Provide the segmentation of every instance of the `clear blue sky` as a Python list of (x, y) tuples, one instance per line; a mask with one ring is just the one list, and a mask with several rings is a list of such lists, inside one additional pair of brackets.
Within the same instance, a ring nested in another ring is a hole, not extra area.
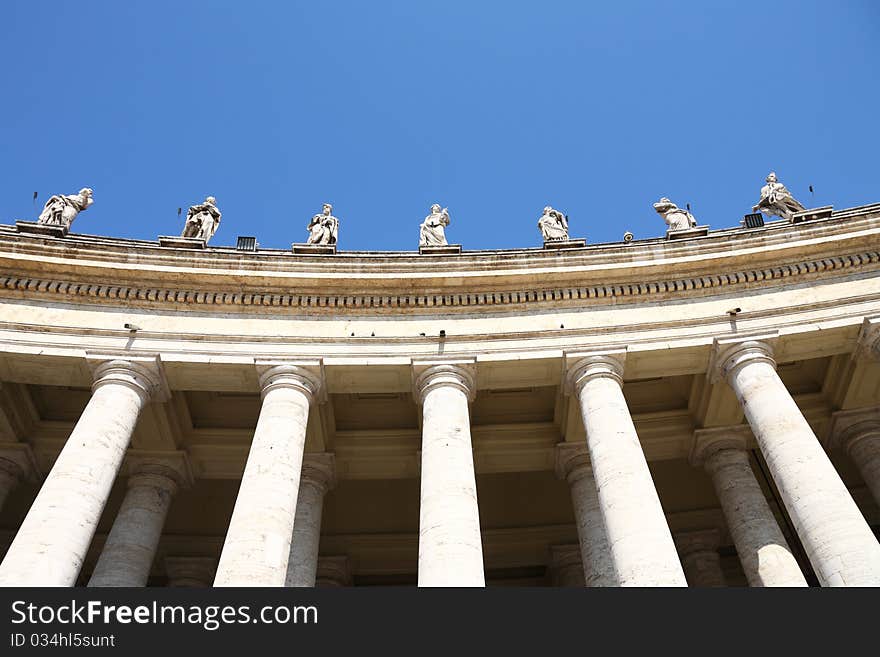
[(176, 211), (215, 194), (224, 217), (213, 244), (232, 245), (239, 234), (256, 235), (262, 246), (281, 249), (306, 238), (306, 222), (328, 200), (340, 220), (340, 250), (415, 250), (419, 225), (433, 201), (449, 206), (452, 222), (446, 237), (468, 249), (538, 246), (537, 218), (548, 203), (570, 214), (571, 233), (594, 242), (617, 241), (627, 229), (639, 237), (661, 236), (666, 227), (650, 205), (662, 195), (691, 206), (698, 220), (715, 228), (734, 226), (754, 202), (771, 168), (803, 204), (845, 207), (879, 201), (880, 3), (873, 0), (841, 2), (433, 2), (122, 2), (116, 1), (46, 2), (4, 1), (0, 33), (3, 100), (0, 106), (0, 223), (35, 218), (48, 196), (92, 186), (96, 203), (76, 220), (74, 232), (150, 239), (182, 230)]

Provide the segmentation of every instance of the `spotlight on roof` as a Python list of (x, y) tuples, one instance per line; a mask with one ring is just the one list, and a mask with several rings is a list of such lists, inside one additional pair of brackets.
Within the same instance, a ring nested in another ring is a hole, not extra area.
[(626, 231), (623, 236), (623, 241), (627, 243), (633, 241), (634, 237), (633, 233), (629, 231)]
[(727, 313), (732, 316), (734, 316), (741, 312), (741, 308), (740, 307), (736, 307), (728, 310)]
[(237, 239), (236, 249), (242, 251), (256, 251), (257, 244), (256, 243), (256, 238), (252, 236), (238, 236)]
[(744, 228), (756, 228), (764, 226), (764, 222), (763, 217), (761, 213), (755, 213), (753, 214), (746, 214), (741, 222)]
[(129, 330), (132, 331), (136, 331), (141, 330), (141, 327), (131, 323), (124, 323), (124, 328)]

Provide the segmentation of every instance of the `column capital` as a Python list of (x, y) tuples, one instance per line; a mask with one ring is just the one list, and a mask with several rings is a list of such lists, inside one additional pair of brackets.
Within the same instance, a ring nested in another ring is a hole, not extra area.
[(555, 452), (555, 471), (557, 477), (571, 484), (585, 476), (592, 476), (592, 471), (588, 447), (580, 443), (573, 443), (563, 442), (557, 444)]
[(880, 437), (880, 407), (868, 407), (853, 410), (839, 411), (832, 414), (829, 430), (824, 441), (826, 449), (844, 448), (848, 454), (858, 442), (871, 437)]
[(301, 485), (308, 484), (315, 486), (322, 494), (335, 487), (336, 483), (336, 478), (335, 455), (331, 453), (305, 453), (303, 460), (302, 469), (300, 481)]
[(316, 587), (344, 587), (352, 585), (352, 580), (351, 565), (348, 556), (320, 556), (318, 560), (316, 576)]
[(721, 380), (728, 380), (733, 373), (745, 364), (758, 361), (766, 362), (776, 369), (776, 363), (774, 353), (774, 346), (778, 340), (778, 332), (774, 331), (752, 334), (739, 334), (728, 336), (716, 337), (714, 340), (707, 373), (710, 382), (715, 383)]
[(429, 391), (437, 387), (449, 386), (461, 390), (467, 397), (472, 402), (476, 394), (476, 359), (469, 358), (451, 360), (437, 359), (412, 361), (412, 375), (414, 396), (421, 404)]
[(732, 426), (701, 429), (695, 431), (689, 455), (689, 462), (696, 467), (704, 467), (712, 457), (722, 450), (734, 450), (744, 452), (756, 446), (756, 442), (749, 425), (742, 424)]
[(862, 355), (871, 360), (880, 360), (880, 316), (871, 316), (864, 319), (859, 333), (857, 346), (853, 354), (854, 358)]
[(128, 486), (142, 485), (147, 483), (169, 490), (173, 495), (180, 488), (188, 488), (192, 486), (194, 479), (187, 454), (183, 451), (174, 451), (168, 452), (144, 450), (128, 450), (121, 472), (128, 476)]
[(159, 355), (139, 356), (124, 352), (86, 352), (86, 360), (93, 374), (93, 392), (102, 386), (111, 383), (126, 386), (136, 391), (145, 401), (163, 402), (170, 398), (170, 391), (160, 359)]
[(217, 563), (217, 559), (213, 557), (185, 556), (166, 556), (164, 561), (165, 572), (169, 580), (169, 586), (195, 587), (199, 586), (210, 587), (214, 579)]
[(271, 390), (279, 388), (289, 388), (296, 389), (305, 394), (311, 404), (326, 401), (326, 392), (323, 359), (306, 360), (302, 359), (285, 359), (259, 360), (255, 359), (255, 365), (257, 370), (262, 398)]
[(590, 380), (601, 377), (611, 378), (622, 387), (627, 348), (606, 348), (593, 350), (564, 352), (563, 373), (563, 388), (566, 395), (577, 394), (586, 383)]
[(30, 446), (24, 443), (10, 443), (0, 446), (0, 471), (12, 476), (18, 481), (38, 482), (40, 478), (35, 457)]

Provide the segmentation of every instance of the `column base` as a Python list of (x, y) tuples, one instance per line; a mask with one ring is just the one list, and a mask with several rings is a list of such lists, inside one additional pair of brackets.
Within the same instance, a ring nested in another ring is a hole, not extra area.
[(158, 236), (158, 242), (161, 247), (179, 248), (190, 249), (206, 249), (206, 241), (202, 239), (173, 236)]
[(833, 210), (833, 206), (821, 206), (821, 207), (810, 209), (793, 214), (791, 220), (792, 224), (800, 223), (804, 221), (823, 219), (826, 219), (831, 217)]
[(69, 229), (64, 226), (52, 224), (41, 224), (36, 222), (16, 221), (16, 228), (19, 233), (31, 234), (43, 236), (48, 236), (60, 238), (67, 236)]
[(558, 249), (581, 248), (586, 245), (586, 239), (582, 238), (574, 238), (576, 239), (560, 240), (544, 241), (543, 246), (544, 249)]
[(666, 240), (685, 239), (705, 236), (708, 234), (709, 226), (707, 225), (703, 225), (692, 228), (683, 230), (669, 231), (666, 234)]
[(296, 254), (321, 255), (336, 255), (337, 244), (316, 244), (292, 243), (292, 252)]
[(461, 245), (453, 244), (447, 245), (419, 246), (419, 255), (456, 255), (460, 254), (462, 249)]

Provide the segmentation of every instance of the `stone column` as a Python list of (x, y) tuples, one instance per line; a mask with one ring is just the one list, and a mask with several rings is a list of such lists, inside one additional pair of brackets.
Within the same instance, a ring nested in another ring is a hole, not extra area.
[(333, 454), (307, 454), (304, 459), (298, 496), (285, 585), (289, 587), (314, 587), (316, 580), (323, 502), (325, 493), (335, 485), (335, 462)]
[(210, 587), (215, 575), (217, 559), (213, 557), (177, 557), (169, 556), (164, 559), (165, 570), (168, 577), (168, 587)]
[(740, 402), (792, 521), (820, 583), (825, 586), (880, 586), (880, 545), (799, 409), (777, 373), (772, 348), (768, 342), (755, 339), (716, 339), (715, 362), (709, 373), (725, 378)]
[(418, 586), (485, 586), (484, 570), (468, 405), (475, 392), (475, 367), (473, 362), (414, 363), (415, 391), (423, 410)]
[(33, 455), (30, 447), (23, 443), (13, 443), (0, 446), (0, 510), (2, 510), (8, 495), (24, 480), (37, 481), (37, 471)]
[(832, 415), (831, 440), (830, 447), (842, 447), (857, 467), (877, 503), (880, 504), (880, 408), (871, 408), (837, 412)]
[(318, 558), (318, 563), (316, 579), (316, 587), (323, 588), (347, 587), (352, 586), (352, 577), (350, 559), (346, 556), (327, 556)]
[(744, 426), (698, 430), (695, 434), (694, 448), (691, 453), (691, 463), (696, 466), (703, 466), (711, 477), (742, 567), (751, 587), (805, 587), (807, 583), (751, 468), (747, 448), (751, 440), (751, 432)]
[(720, 562), (720, 557), (718, 550), (720, 539), (720, 532), (716, 529), (710, 529), (676, 533), (675, 540), (689, 586), (694, 587), (724, 587), (726, 584)]
[(579, 401), (604, 524), (618, 583), (622, 586), (686, 586), (686, 581), (664, 513), (622, 391), (624, 351), (566, 354), (566, 389), (574, 392)]
[(232, 516), (218, 565), (214, 586), (284, 586), (286, 578), (303, 457), (309, 411), (322, 386), (321, 362), (258, 363), (263, 402)]
[(94, 358), (99, 362), (94, 371), (93, 394), (39, 492), (0, 566), (0, 586), (74, 586), (83, 561), (129, 443), (140, 413), (151, 397), (155, 399), (165, 390), (157, 358), (127, 358), (123, 359)]
[(601, 587), (616, 586), (617, 582), (600, 508), (598, 494), (589, 461), (589, 452), (584, 445), (570, 443), (559, 443), (556, 452), (556, 472), (558, 477), (565, 480), (569, 483), (580, 545), (580, 554), (586, 587)]
[(548, 566), (548, 571), (551, 585), (555, 587), (578, 587), (582, 588), (586, 586), (585, 575), (580, 545), (552, 545), (550, 549), (550, 562)]
[(127, 491), (94, 570), (88, 583), (88, 587), (141, 587), (146, 586), (171, 500), (181, 486), (189, 485), (189, 473), (183, 453), (160, 457), (130, 456)]

